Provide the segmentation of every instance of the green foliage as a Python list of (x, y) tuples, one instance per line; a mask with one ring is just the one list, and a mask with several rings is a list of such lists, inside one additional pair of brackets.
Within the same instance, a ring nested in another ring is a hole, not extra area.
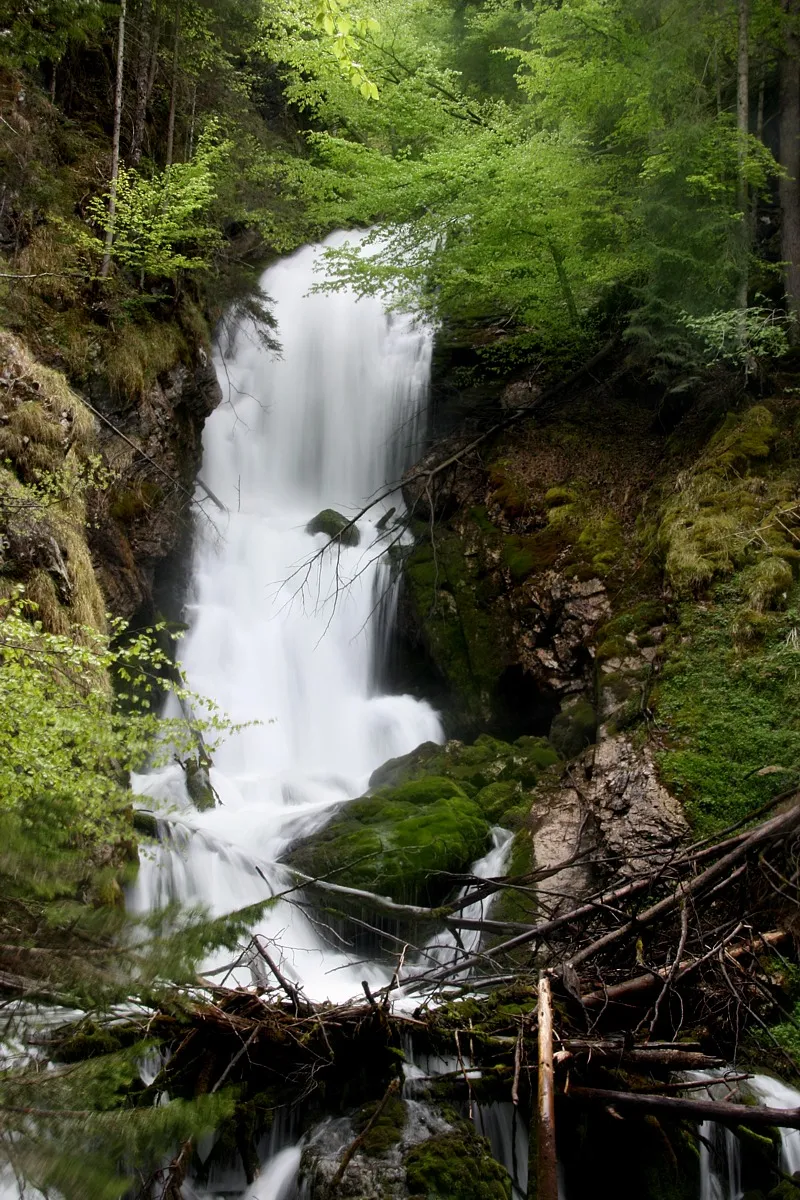
[(760, 360), (781, 357), (788, 349), (788, 320), (784, 315), (762, 305), (724, 312), (713, 312), (705, 316), (696, 317), (686, 316), (684, 322), (688, 330), (700, 340), (704, 360), (709, 363), (721, 362), (743, 368), (746, 377), (755, 370)]
[(0, 0), (0, 63), (6, 66), (37, 66), (44, 58), (56, 63), (61, 57), (71, 42), (85, 39), (98, 32), (111, 6), (104, 0)]
[[(216, 194), (216, 178), (229, 153), (230, 145), (218, 139), (216, 125), (211, 125), (200, 139), (196, 153), (189, 162), (173, 164), (147, 178), (134, 169), (121, 167), (117, 183), (115, 212), (112, 219), (109, 208), (110, 194), (92, 197), (87, 204), (87, 216), (106, 233), (113, 228), (112, 257), (123, 267), (141, 276), (158, 279), (174, 277), (178, 271), (202, 269), (208, 265), (210, 253), (220, 244), (220, 232), (208, 219)], [(84, 238), (82, 244), (98, 256), (103, 254), (104, 240)]]
[[(0, 738), (0, 811), (14, 816), (37, 843), (56, 849), (76, 839), (119, 838), (125, 827), (129, 796), (126, 786), (127, 772), (142, 768), (152, 757), (154, 744), (161, 747), (158, 757), (190, 752), (194, 736), (183, 720), (161, 721), (153, 707), (165, 676), (173, 675), (174, 668), (155, 638), (165, 627), (123, 638), (123, 624), (112, 621), (116, 642), (92, 628), (79, 629), (80, 637), (46, 632), (31, 602), (24, 599), (19, 588), (15, 596), (0, 605)], [(211, 732), (224, 730), (226, 722), (206, 703), (207, 719), (200, 724)], [(120, 684), (114, 704), (106, 679), (111, 672)], [(188, 702), (193, 697), (179, 684), (175, 690)]]

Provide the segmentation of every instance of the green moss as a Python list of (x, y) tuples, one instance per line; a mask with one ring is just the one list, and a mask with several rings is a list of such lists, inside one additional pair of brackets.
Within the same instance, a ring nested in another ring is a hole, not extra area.
[[(664, 783), (684, 801), (688, 814), (700, 833), (710, 832), (743, 817), (790, 784), (800, 771), (800, 614), (800, 592), (795, 584), (789, 596), (790, 611), (760, 620), (758, 639), (745, 644), (740, 639), (742, 618), (739, 579), (716, 587), (714, 602), (703, 607), (686, 605), (681, 609), (680, 624), (668, 642), (666, 664), (651, 702), (669, 735), (669, 747), (658, 758)], [(761, 768), (780, 765), (789, 773), (758, 774)]]
[(475, 799), (486, 817), (494, 825), (505, 825), (505, 817), (509, 809), (513, 808), (519, 804), (521, 789), (519, 782), (502, 781), (487, 785), (477, 793)]
[(761, 557), (758, 562), (746, 569), (742, 576), (742, 583), (752, 609), (759, 613), (778, 605), (781, 600), (785, 600), (793, 584), (793, 574), (791, 566), (785, 559), (773, 556)]
[(794, 465), (782, 462), (775, 418), (765, 406), (757, 405), (739, 415), (729, 415), (697, 461), (665, 503), (658, 537), (668, 576), (677, 593), (686, 597), (708, 588), (716, 578), (747, 568), (750, 572), (751, 606), (761, 611), (778, 601), (789, 586), (792, 566), (797, 562), (797, 545), (786, 523), (795, 490)]
[(597, 719), (595, 709), (588, 701), (580, 700), (565, 708), (557, 715), (552, 724), (550, 732), (550, 740), (557, 751), (566, 759), (575, 757), (594, 741), (597, 727)]
[(287, 862), (308, 875), (325, 877), (352, 886), (388, 895), (397, 900), (424, 903), (437, 901), (450, 886), (442, 873), (463, 871), (487, 849), (490, 827), (478, 805), (452, 780), (442, 777), (429, 777), (385, 789), (344, 805), (324, 828), (294, 845)]
[(608, 513), (601, 516), (592, 518), (585, 524), (578, 538), (577, 547), (577, 556), (581, 562), (586, 564), (597, 576), (604, 578), (622, 559), (624, 548), (624, 541), (622, 529), (616, 517)]
[(530, 505), (530, 497), (527, 487), (514, 475), (513, 470), (507, 460), (499, 460), (489, 466), (489, 481), (492, 500), (503, 509), (506, 514), (511, 517), (520, 517)]
[(360, 534), (358, 529), (355, 525), (351, 525), (349, 519), (333, 509), (325, 509), (318, 514), (306, 525), (306, 532), (312, 535), (319, 534), (324, 534), (332, 541), (337, 541), (346, 546), (351, 547), (358, 546), (360, 539)]
[[(401, 758), (391, 760), (376, 770), (370, 780), (370, 788), (394, 787), (408, 780), (422, 780), (431, 775), (453, 779), (471, 798), (478, 798), (483, 791), (487, 791), (487, 803), (494, 803), (489, 797), (488, 789), (496, 785), (508, 790), (512, 805), (519, 804), (519, 794), (536, 785), (542, 773), (559, 760), (558, 754), (545, 738), (521, 737), (513, 745), (483, 734), (470, 746), (454, 740), (443, 746), (427, 743)], [(491, 797), (500, 797), (501, 791), (491, 792)]]
[(543, 771), (559, 762), (559, 755), (547, 738), (538, 738), (525, 735), (515, 741), (514, 746), (520, 750), (531, 765), (539, 770)]
[(118, 1052), (124, 1047), (122, 1041), (106, 1027), (99, 1026), (88, 1020), (75, 1027), (74, 1033), (59, 1043), (56, 1058), (63, 1063), (80, 1062), (84, 1060)]
[[(380, 1115), (369, 1131), (361, 1144), (362, 1152), (371, 1157), (378, 1157), (386, 1153), (401, 1139), (406, 1123), (406, 1106), (404, 1101), (396, 1096), (391, 1096), (385, 1105)], [(354, 1123), (356, 1131), (359, 1135), (364, 1130), (373, 1116), (380, 1102), (376, 1101), (363, 1107), (356, 1116)]]
[(545, 494), (545, 502), (548, 507), (553, 508), (560, 506), (573, 504), (577, 502), (577, 493), (571, 488), (558, 486), (549, 489)]
[(418, 545), (407, 559), (405, 575), (411, 601), (429, 653), (449, 685), (454, 704), (464, 724), (479, 727), (491, 718), (493, 694), (510, 652), (509, 633), (501, 613), (493, 605), (494, 586), (491, 578), (482, 567), (479, 556), (466, 554), (463, 539), (455, 532), (436, 533), (435, 548), (428, 543)]
[(457, 1131), (432, 1137), (414, 1147), (405, 1158), (407, 1184), (411, 1194), (424, 1197), (428, 1200), (511, 1200), (511, 1181), (505, 1169), (491, 1157), (488, 1143), (465, 1126)]
[(125, 523), (131, 523), (147, 515), (161, 500), (163, 496), (163, 489), (158, 485), (148, 481), (142, 481), (135, 486), (121, 491), (115, 492), (110, 502), (109, 511), (111, 516)]

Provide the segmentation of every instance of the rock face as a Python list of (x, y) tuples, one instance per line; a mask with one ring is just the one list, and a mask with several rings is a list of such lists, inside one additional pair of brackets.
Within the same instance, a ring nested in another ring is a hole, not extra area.
[(539, 563), (552, 561), (553, 544), (531, 547), (471, 517), (451, 530), (436, 533), (433, 544), (422, 542), (410, 556), (405, 567), (406, 591), (403, 612), (407, 639), (424, 647), (450, 690), (446, 716), (455, 732), (469, 736), (486, 727), (502, 736), (547, 732), (563, 698), (588, 689), (594, 668), (588, 647), (595, 630), (611, 615), (605, 587), (599, 578), (572, 578), (548, 567), (539, 572)]
[(306, 527), (306, 532), (312, 535), (319, 534), (324, 534), (332, 541), (336, 541), (342, 545), (350, 547), (358, 546), (360, 542), (360, 534), (358, 528), (347, 518), (333, 509), (327, 509), (322, 511), (310, 521)]
[[(109, 607), (117, 615), (153, 620), (160, 603), (154, 596), (157, 568), (175, 552), (189, 547), (193, 517), (199, 510), (191, 504), (201, 453), (202, 430), (206, 419), (221, 400), (221, 392), (209, 354), (200, 347), (193, 368), (179, 362), (147, 389), (135, 407), (113, 415), (114, 424), (141, 449), (146, 459), (105, 425), (100, 426), (104, 458), (119, 477), (107, 494), (98, 498), (90, 534), (90, 545), (98, 577)], [(212, 517), (216, 510), (212, 500), (202, 505)]]
[(338, 1174), (343, 1154), (365, 1123), (369, 1110), (362, 1110), (354, 1120), (334, 1120), (322, 1126), (304, 1152), (300, 1172), (302, 1194), (310, 1200), (482, 1200), (511, 1200), (511, 1182), (506, 1170), (491, 1157), (488, 1144), (467, 1122), (449, 1123), (429, 1105), (418, 1101), (394, 1099), (357, 1151), (340, 1180)]

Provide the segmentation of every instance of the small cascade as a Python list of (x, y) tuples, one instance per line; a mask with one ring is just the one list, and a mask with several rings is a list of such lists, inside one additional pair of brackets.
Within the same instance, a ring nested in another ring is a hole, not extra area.
[[(700, 1200), (741, 1200), (744, 1193), (742, 1182), (742, 1157), (740, 1140), (732, 1130), (712, 1121), (704, 1121), (699, 1128), (700, 1148)], [(800, 1107), (800, 1092), (784, 1083), (769, 1076), (757, 1074), (737, 1086), (763, 1107), (784, 1109)], [(800, 1131), (780, 1128), (780, 1149), (779, 1167), (788, 1176), (800, 1171)], [(695, 1081), (708, 1081), (710, 1095), (718, 1101), (730, 1095), (734, 1085), (725, 1083), (724, 1072), (692, 1072), (688, 1074)]]
[[(421, 958), (421, 965), (435, 965), (448, 966), (455, 965), (461, 957), (471, 956), (478, 949), (482, 935), (479, 930), (465, 930), (457, 931), (447, 928), (436, 934), (425, 946)], [(472, 872), (479, 879), (492, 879), (503, 875), (509, 856), (513, 839), (513, 833), (495, 826), (492, 831), (492, 845), (487, 854), (473, 865)], [(493, 897), (469, 905), (461, 911), (465, 918), (477, 920), (487, 916)], [(475, 888), (473, 884), (459, 890), (458, 899), (462, 898)]]
[(528, 1122), (517, 1106), (509, 1101), (483, 1105), (473, 1104), (473, 1118), (477, 1131), (489, 1141), (493, 1157), (506, 1168), (512, 1181), (512, 1200), (526, 1200), (528, 1189), (529, 1136)]
[[(762, 1105), (768, 1108), (800, 1108), (800, 1092), (778, 1080), (765, 1075), (756, 1075), (748, 1082), (747, 1087)], [(788, 1176), (800, 1171), (800, 1130), (781, 1128), (779, 1132), (781, 1141), (781, 1168)]]

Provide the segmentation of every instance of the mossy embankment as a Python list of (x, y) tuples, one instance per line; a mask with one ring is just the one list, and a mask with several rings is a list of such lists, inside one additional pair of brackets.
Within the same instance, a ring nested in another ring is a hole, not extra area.
[(800, 460), (800, 409), (791, 377), (763, 398), (748, 397), (741, 389), (706, 398), (663, 429), (653, 404), (593, 387), (540, 422), (532, 417), (481, 447), (481, 462), (460, 464), (441, 485), (438, 522), (431, 529), (424, 498), (409, 492), (409, 501), (427, 521), (405, 566), (407, 638), (422, 645), (446, 686), (446, 718), (453, 729), (473, 735), (480, 728), (548, 736), (567, 761), (596, 739), (623, 737), (653, 757), (664, 785), (681, 800), (690, 822), (705, 833), (741, 818), (795, 783), (800, 766), (800, 736), (794, 716), (800, 648)]

